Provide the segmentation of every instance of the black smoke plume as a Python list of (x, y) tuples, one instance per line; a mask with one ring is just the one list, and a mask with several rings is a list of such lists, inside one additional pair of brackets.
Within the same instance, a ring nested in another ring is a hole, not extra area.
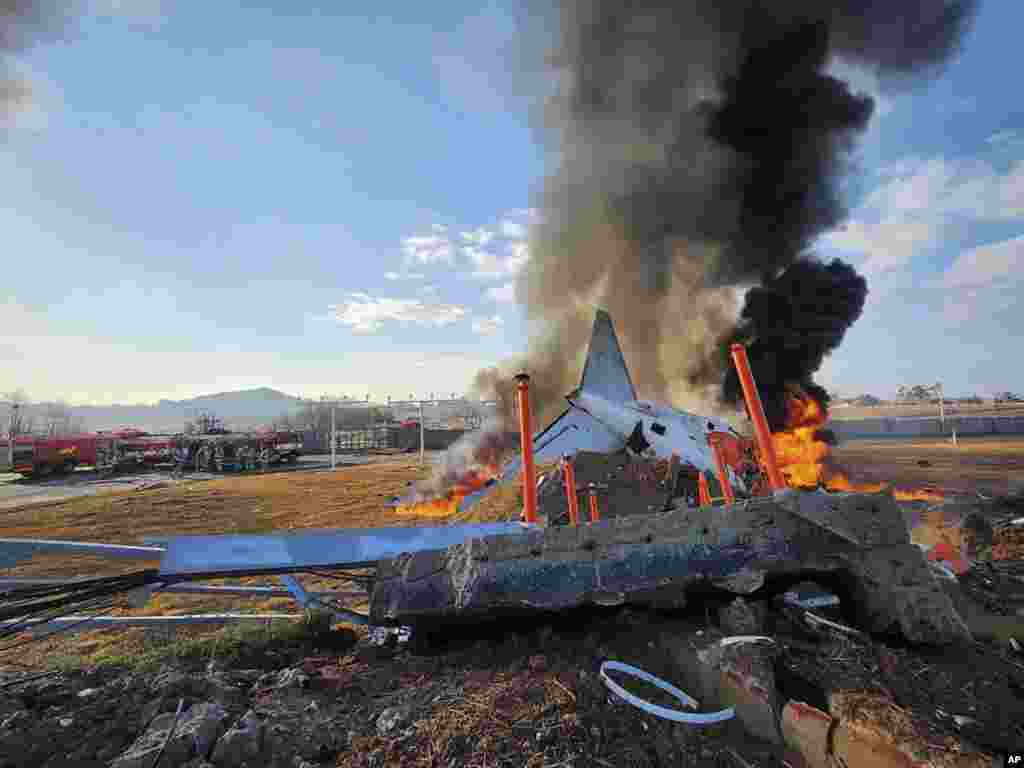
[[(727, 343), (738, 342), (745, 344), (770, 427), (775, 432), (784, 427), (786, 418), (785, 394), (788, 386), (797, 385), (826, 408), (829, 401), (827, 391), (812, 381), (812, 375), (821, 365), (826, 355), (838, 347), (846, 331), (861, 314), (867, 294), (867, 282), (852, 267), (836, 259), (827, 264), (810, 260), (801, 260), (793, 264), (780, 275), (749, 291), (735, 332), (727, 339)], [(728, 402), (737, 402), (743, 397), (735, 369), (729, 366), (724, 380), (723, 394)]]
[[(543, 215), (531, 238), (531, 259), (516, 283), (516, 296), (533, 327), (526, 358), (480, 374), (477, 384), (485, 391), (523, 367), (532, 374), (538, 413), (545, 419), (556, 413), (562, 395), (576, 385), (596, 305), (611, 312), (640, 395), (694, 407), (732, 399), (720, 341), (736, 336), (738, 291), (758, 285), (775, 293), (754, 294), (742, 328), (778, 326), (759, 310), (785, 312), (779, 293), (817, 273), (809, 249), (816, 237), (840, 223), (845, 215), (838, 186), (856, 139), (871, 118), (873, 101), (828, 73), (837, 58), (891, 80), (906, 80), (936, 73), (955, 53), (976, 12), (976, 0), (672, 0), (562, 0), (557, 9), (558, 42), (549, 58), (559, 84), (544, 113), (544, 134), (556, 142), (559, 165), (546, 181), (538, 206)], [(753, 368), (763, 391), (783, 380), (806, 382), (833, 345), (789, 336), (759, 334)], [(766, 345), (806, 343), (808, 350), (776, 356)], [(554, 22), (542, 12), (535, 15), (544, 26)]]

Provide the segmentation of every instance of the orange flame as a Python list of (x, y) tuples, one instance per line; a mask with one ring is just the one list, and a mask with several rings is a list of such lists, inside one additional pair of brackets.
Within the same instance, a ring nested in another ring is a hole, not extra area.
[(396, 506), (396, 514), (430, 518), (445, 518), (455, 515), (463, 498), (482, 488), (499, 475), (500, 469), (497, 464), (489, 464), (481, 467), (471, 468), (456, 477), (450, 488), (441, 495), (414, 503)]
[[(778, 465), (788, 486), (795, 488), (812, 488), (823, 487), (830, 491), (844, 491), (876, 493), (887, 487), (885, 483), (853, 483), (841, 469), (830, 463), (831, 445), (822, 437), (821, 432), (828, 419), (827, 411), (823, 405), (798, 388), (794, 388), (789, 391), (786, 404), (787, 408), (786, 429), (772, 435)], [(930, 490), (903, 490), (897, 489), (892, 492), (897, 500), (942, 501), (942, 493)]]

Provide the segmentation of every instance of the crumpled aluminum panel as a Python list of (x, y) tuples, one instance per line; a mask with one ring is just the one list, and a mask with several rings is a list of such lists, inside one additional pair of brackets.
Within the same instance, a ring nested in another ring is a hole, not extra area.
[(160, 565), (160, 576), (229, 575), (296, 572), (317, 568), (366, 566), (406, 553), (442, 549), (475, 537), (524, 533), (534, 527), (515, 522), (503, 523), (498, 522), (461, 525), (317, 530), (275, 534), (239, 534), (172, 537), (168, 541)]

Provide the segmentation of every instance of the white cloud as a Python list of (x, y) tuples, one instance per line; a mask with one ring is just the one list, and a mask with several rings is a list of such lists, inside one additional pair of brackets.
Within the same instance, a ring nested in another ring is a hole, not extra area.
[(454, 259), (454, 250), (448, 237), (440, 234), (406, 237), (401, 240), (402, 251), (409, 263), (429, 264), (438, 263), (452, 264)]
[(500, 230), (503, 237), (511, 239), (521, 239), (526, 237), (527, 233), (527, 229), (522, 223), (507, 219), (503, 219), (500, 223)]
[(429, 303), (416, 299), (374, 298), (364, 293), (350, 293), (348, 302), (338, 305), (333, 305), (329, 308), (337, 321), (350, 327), (357, 332), (374, 332), (383, 327), (384, 323), (389, 322), (427, 326), (442, 327), (456, 322), (466, 315), (466, 310), (456, 305), (440, 303)]
[(927, 219), (915, 220), (898, 217), (892, 217), (876, 223), (867, 223), (854, 218), (841, 229), (831, 232), (824, 239), (824, 243), (843, 251), (865, 254), (867, 258), (861, 268), (867, 273), (876, 273), (904, 265), (915, 256), (933, 247), (940, 237), (943, 227), (942, 219)]
[(926, 212), (932, 215), (960, 216), (982, 221), (1008, 220), (1024, 216), (1024, 161), (1017, 161), (1004, 173), (982, 160), (950, 160), (940, 157), (935, 157), (909, 167), (906, 172), (875, 190), (868, 198), (866, 205), (888, 214)]
[(1024, 275), (1024, 235), (1014, 238), (973, 248), (960, 255), (943, 275), (945, 285), (954, 288), (977, 288), (1010, 278), (1021, 279)]
[(492, 300), (501, 303), (513, 303), (515, 300), (515, 286), (514, 282), (508, 282), (501, 285), (490, 288), (487, 292), (487, 296)]
[(448, 230), (447, 226), (439, 223), (435, 223), (431, 225), (431, 229), (435, 234), (442, 235), (446, 234)]
[(511, 244), (509, 248), (509, 255), (506, 260), (509, 269), (513, 274), (517, 274), (525, 265), (529, 259), (530, 254), (528, 245), (524, 242)]
[(412, 272), (396, 272), (390, 271), (384, 273), (385, 279), (393, 281), (408, 280), (419, 280), (425, 277), (424, 273)]
[(935, 250), (953, 228), (977, 222), (1010, 221), (1024, 217), (1024, 161), (1019, 161), (1003, 170), (981, 159), (954, 160), (935, 157), (927, 159), (911, 158), (880, 169), (880, 175), (886, 180), (870, 194), (846, 226), (825, 236), (822, 243), (839, 249), (865, 254), (864, 269), (869, 272), (879, 272), (903, 266), (917, 256)]
[(474, 268), (471, 274), (474, 278), (485, 279), (506, 278), (517, 274), (529, 259), (525, 244), (517, 243), (508, 248), (508, 253), (504, 256), (493, 251), (482, 248), (466, 247), (461, 250), (468, 257)]
[(461, 232), (461, 238), (465, 241), (480, 247), (486, 246), (494, 237), (494, 232), (484, 227), (480, 227), (476, 229), (468, 232)]
[(492, 335), (498, 331), (503, 324), (502, 318), (497, 315), (487, 318), (478, 318), (473, 320), (472, 327), (475, 332), (480, 335)]

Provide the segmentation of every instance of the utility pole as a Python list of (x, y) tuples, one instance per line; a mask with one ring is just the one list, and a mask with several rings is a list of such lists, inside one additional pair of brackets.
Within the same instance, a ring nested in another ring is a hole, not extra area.
[(21, 404), (12, 400), (6, 403), (9, 407), (8, 444), (8, 471), (13, 471), (14, 461), (15, 429), (15, 425), (17, 418), (17, 412)]
[(423, 402), (421, 399), (419, 402), (420, 450), (420, 466), (424, 465), (425, 436), (424, 417)]
[(330, 404), (331, 410), (331, 434), (330, 438), (331, 444), (331, 466), (332, 470), (336, 468), (336, 399), (333, 399)]
[(938, 394), (939, 404), (940, 430), (944, 430), (944, 402), (943, 391), (941, 382), (937, 382), (935, 386)]

